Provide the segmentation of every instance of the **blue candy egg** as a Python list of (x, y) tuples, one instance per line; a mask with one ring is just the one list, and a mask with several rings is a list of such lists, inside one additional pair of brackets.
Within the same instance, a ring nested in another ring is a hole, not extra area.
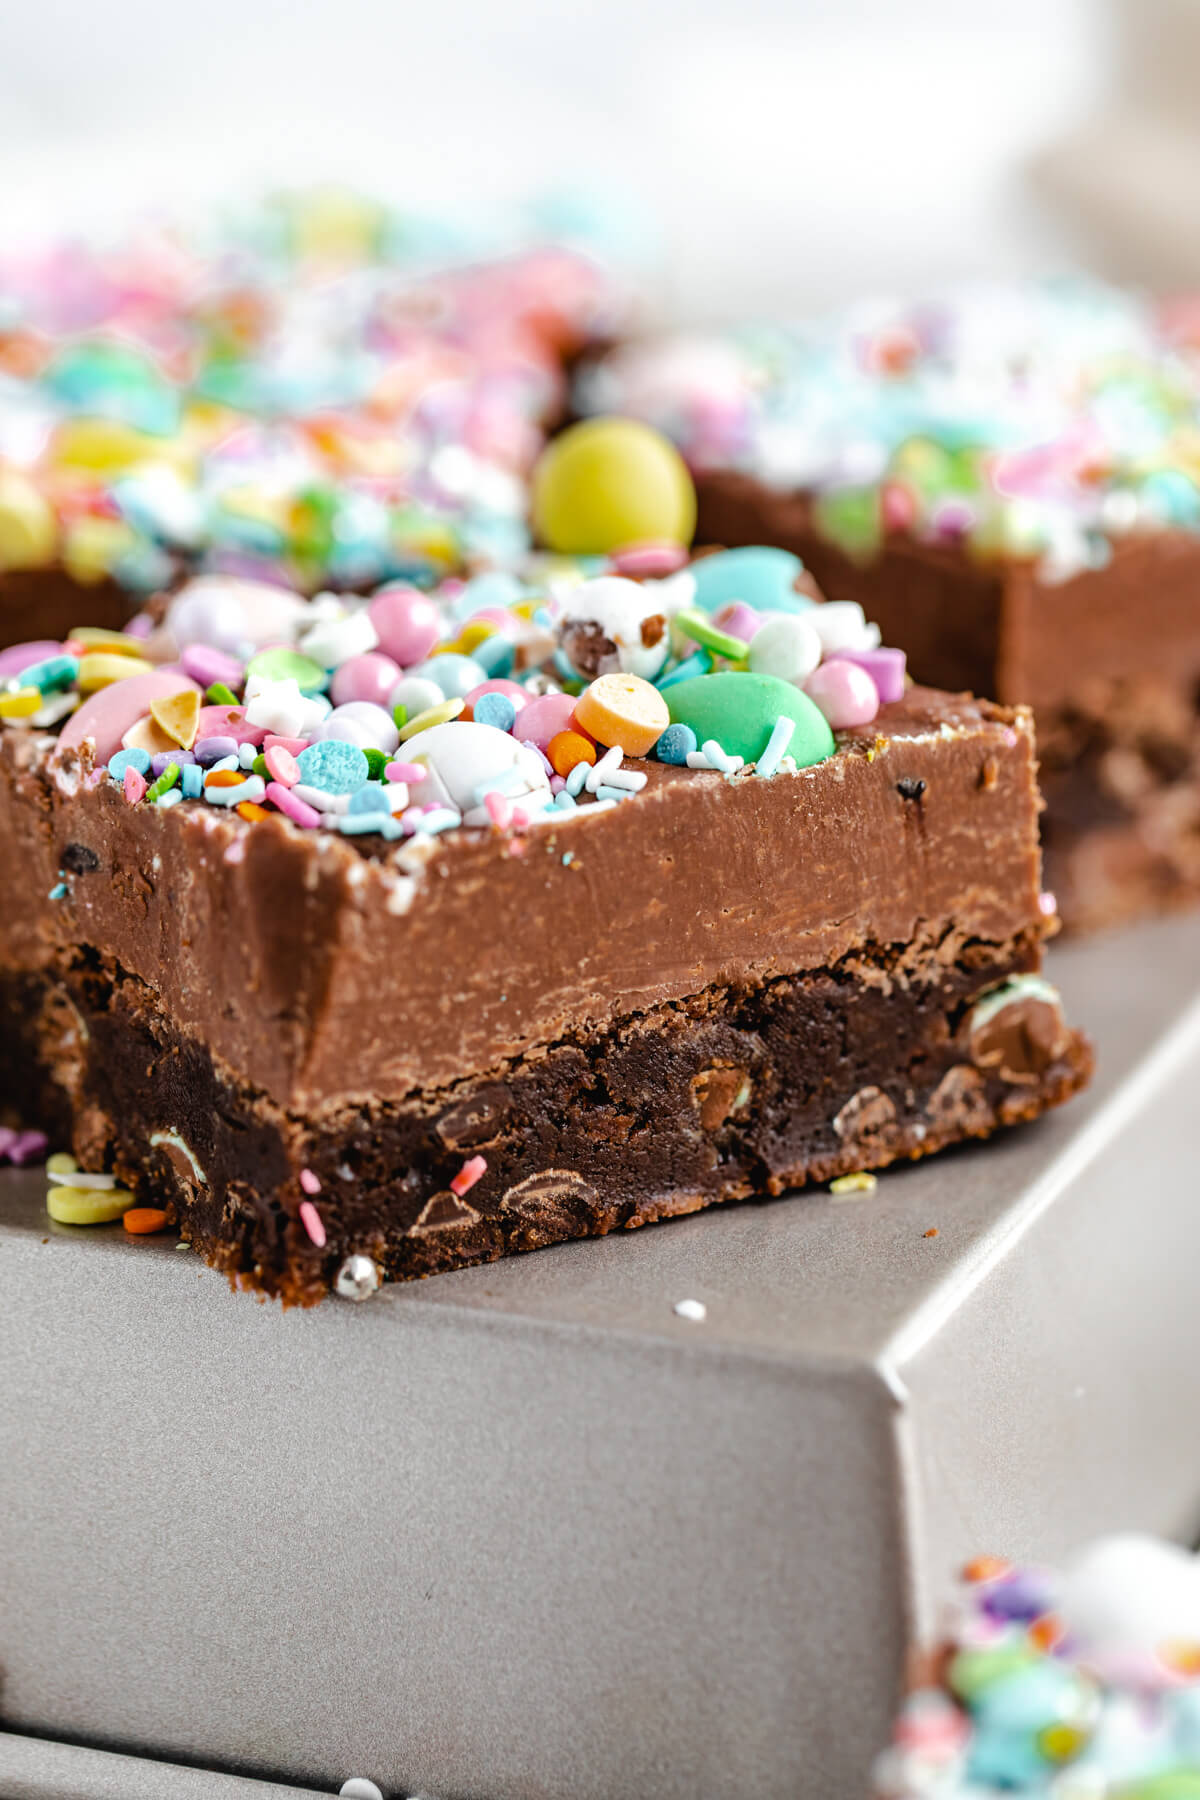
[(476, 658), (453, 652), (442, 652), (407, 670), (406, 675), (429, 679), (435, 683), (447, 699), (461, 698), (490, 677)]
[(795, 592), (794, 584), (803, 571), (803, 564), (795, 555), (779, 549), (762, 546), (748, 546), (703, 557), (691, 565), (690, 572), (696, 584), (695, 606), (711, 614), (730, 602), (740, 601), (759, 612), (807, 610), (813, 603), (808, 596)]
[(679, 723), (674, 723), (667, 726), (655, 744), (655, 754), (661, 762), (686, 767), (687, 756), (699, 748), (697, 734), (689, 726)]

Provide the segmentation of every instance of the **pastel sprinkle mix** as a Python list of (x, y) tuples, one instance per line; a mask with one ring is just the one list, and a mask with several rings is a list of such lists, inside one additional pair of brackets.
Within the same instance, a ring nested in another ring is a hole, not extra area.
[(868, 1171), (857, 1171), (837, 1178), (830, 1182), (830, 1193), (836, 1197), (845, 1197), (872, 1192), (877, 1188), (878, 1182), (876, 1175)]
[(319, 1178), (311, 1168), (305, 1167), (300, 1170), (299, 1177), (299, 1183), (304, 1193), (311, 1197), (321, 1192), (322, 1185)]
[[(483, 828), (504, 835), (509, 855), (524, 855), (540, 829), (572, 829), (581, 817), (626, 806), (654, 790), (654, 765), (734, 776), (791, 774), (833, 754), (842, 717), (878, 711), (880, 696), (869, 670), (886, 652), (855, 603), (790, 599), (798, 563), (762, 552), (786, 586), (773, 598), (758, 586), (753, 606), (736, 597), (745, 553), (722, 551), (663, 579), (696, 589), (689, 607), (653, 575), (637, 581), (584, 568), (560, 589), (535, 558), (506, 575), (500, 605), (493, 574), (448, 580), (431, 592), (402, 583), (365, 598), (350, 592), (314, 598), (239, 576), (202, 575), (176, 589), (153, 639), (113, 633), (80, 656), (73, 688), (69, 653), (49, 643), (28, 646), (29, 663), (63, 681), (61, 751), (94, 744), (97, 769), (119, 784), (126, 804), (187, 812), (202, 801), (238, 834), (280, 817), (292, 829), (333, 833), (348, 843), (424, 839)], [(223, 842), (219, 854), (232, 866), (243, 860), (249, 839), (240, 835)], [(879, 679), (896, 680), (897, 657), (887, 652)], [(7, 691), (23, 686), (17, 646)], [(506, 645), (512, 654), (480, 661), (484, 647)], [(599, 675), (589, 665), (599, 642), (607, 666)], [(822, 613), (822, 633), (806, 622), (805, 609)], [(71, 887), (62, 876), (52, 897), (68, 899)], [(162, 668), (150, 656), (173, 655)]]
[(299, 1203), (298, 1215), (311, 1242), (318, 1248), (324, 1248), (326, 1241), (326, 1231), (318, 1210), (310, 1198)]
[(465, 1162), (457, 1175), (452, 1178), (449, 1184), (451, 1191), (460, 1198), (468, 1192), (485, 1174), (487, 1167), (486, 1158), (481, 1155), (476, 1155)]
[(775, 774), (778, 769), (781, 759), (787, 750), (795, 730), (795, 723), (792, 719), (782, 717), (776, 720), (766, 747), (757, 763), (757, 771), (760, 776), (769, 777)]

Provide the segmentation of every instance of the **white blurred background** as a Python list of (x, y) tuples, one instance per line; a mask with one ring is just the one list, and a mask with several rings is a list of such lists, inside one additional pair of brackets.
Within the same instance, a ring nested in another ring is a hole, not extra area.
[[(661, 304), (694, 319), (801, 308), (869, 288), (908, 288), (948, 277), (1065, 267), (1081, 241), (1028, 180), (1030, 162), (1104, 113), (1128, 56), (1105, 0), (706, 0), (434, 0), (204, 0), (202, 5), (126, 0), (85, 7), (76, 0), (0, 5), (0, 230), (47, 228), (147, 202), (181, 202), (247, 185), (336, 177), (419, 203), (484, 206), (523, 190), (584, 184), (641, 208), (660, 246)], [(1167, 8), (1197, 13), (1196, 0), (1127, 0), (1138, 19)]]

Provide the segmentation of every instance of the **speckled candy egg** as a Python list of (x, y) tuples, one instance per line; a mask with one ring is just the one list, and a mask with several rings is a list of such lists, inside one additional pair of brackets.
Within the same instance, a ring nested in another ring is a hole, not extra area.
[(568, 595), (563, 608), (563, 645), (569, 660), (586, 681), (613, 671), (633, 674), (652, 681), (666, 664), (670, 648), (667, 613), (660, 599), (660, 583), (641, 584), (621, 577), (602, 577), (578, 584)]
[(518, 806), (524, 797), (540, 799), (548, 793), (548, 779), (540, 757), (522, 746), (512, 735), (485, 724), (452, 721), (421, 732), (405, 742), (405, 761), (425, 763), (427, 773), (423, 779), (410, 785), (410, 799), (417, 804), (440, 804), (459, 810), (466, 824), (487, 824), (489, 815), (484, 804), (476, 798), (477, 789), (488, 781), (518, 771), (522, 782), (504, 785), (504, 796)]

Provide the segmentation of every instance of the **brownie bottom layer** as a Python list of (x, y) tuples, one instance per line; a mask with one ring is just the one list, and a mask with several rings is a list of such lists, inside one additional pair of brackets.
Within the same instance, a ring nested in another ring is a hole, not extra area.
[[(1032, 1117), (1076, 1092), (1091, 1071), (1090, 1047), (1064, 1025), (1051, 990), (1030, 977), (997, 987), (1037, 966), (1034, 935), (1003, 947), (942, 944), (852, 958), (830, 971), (782, 978), (747, 992), (723, 988), (625, 1020), (600, 1034), (561, 1041), (487, 1076), (399, 1103), (344, 1107), (313, 1120), (291, 1116), (217, 1066), (203, 1046), (181, 1035), (146, 986), (122, 970), (85, 959), (53, 976), (0, 973), (0, 1000), (9, 1028), (0, 1037), (0, 1083), (26, 1117), (61, 1135), (69, 1115), (73, 1149), (84, 1168), (113, 1170), (144, 1199), (169, 1200), (182, 1235), (235, 1282), (302, 1304), (321, 1299), (349, 1254), (372, 1257), (386, 1279), (404, 1279), (784, 1189), (924, 1154)], [(311, 1178), (325, 1245), (315, 1245), (300, 1213)], [(461, 1197), (451, 1184), (478, 1157), (484, 1170)]]

